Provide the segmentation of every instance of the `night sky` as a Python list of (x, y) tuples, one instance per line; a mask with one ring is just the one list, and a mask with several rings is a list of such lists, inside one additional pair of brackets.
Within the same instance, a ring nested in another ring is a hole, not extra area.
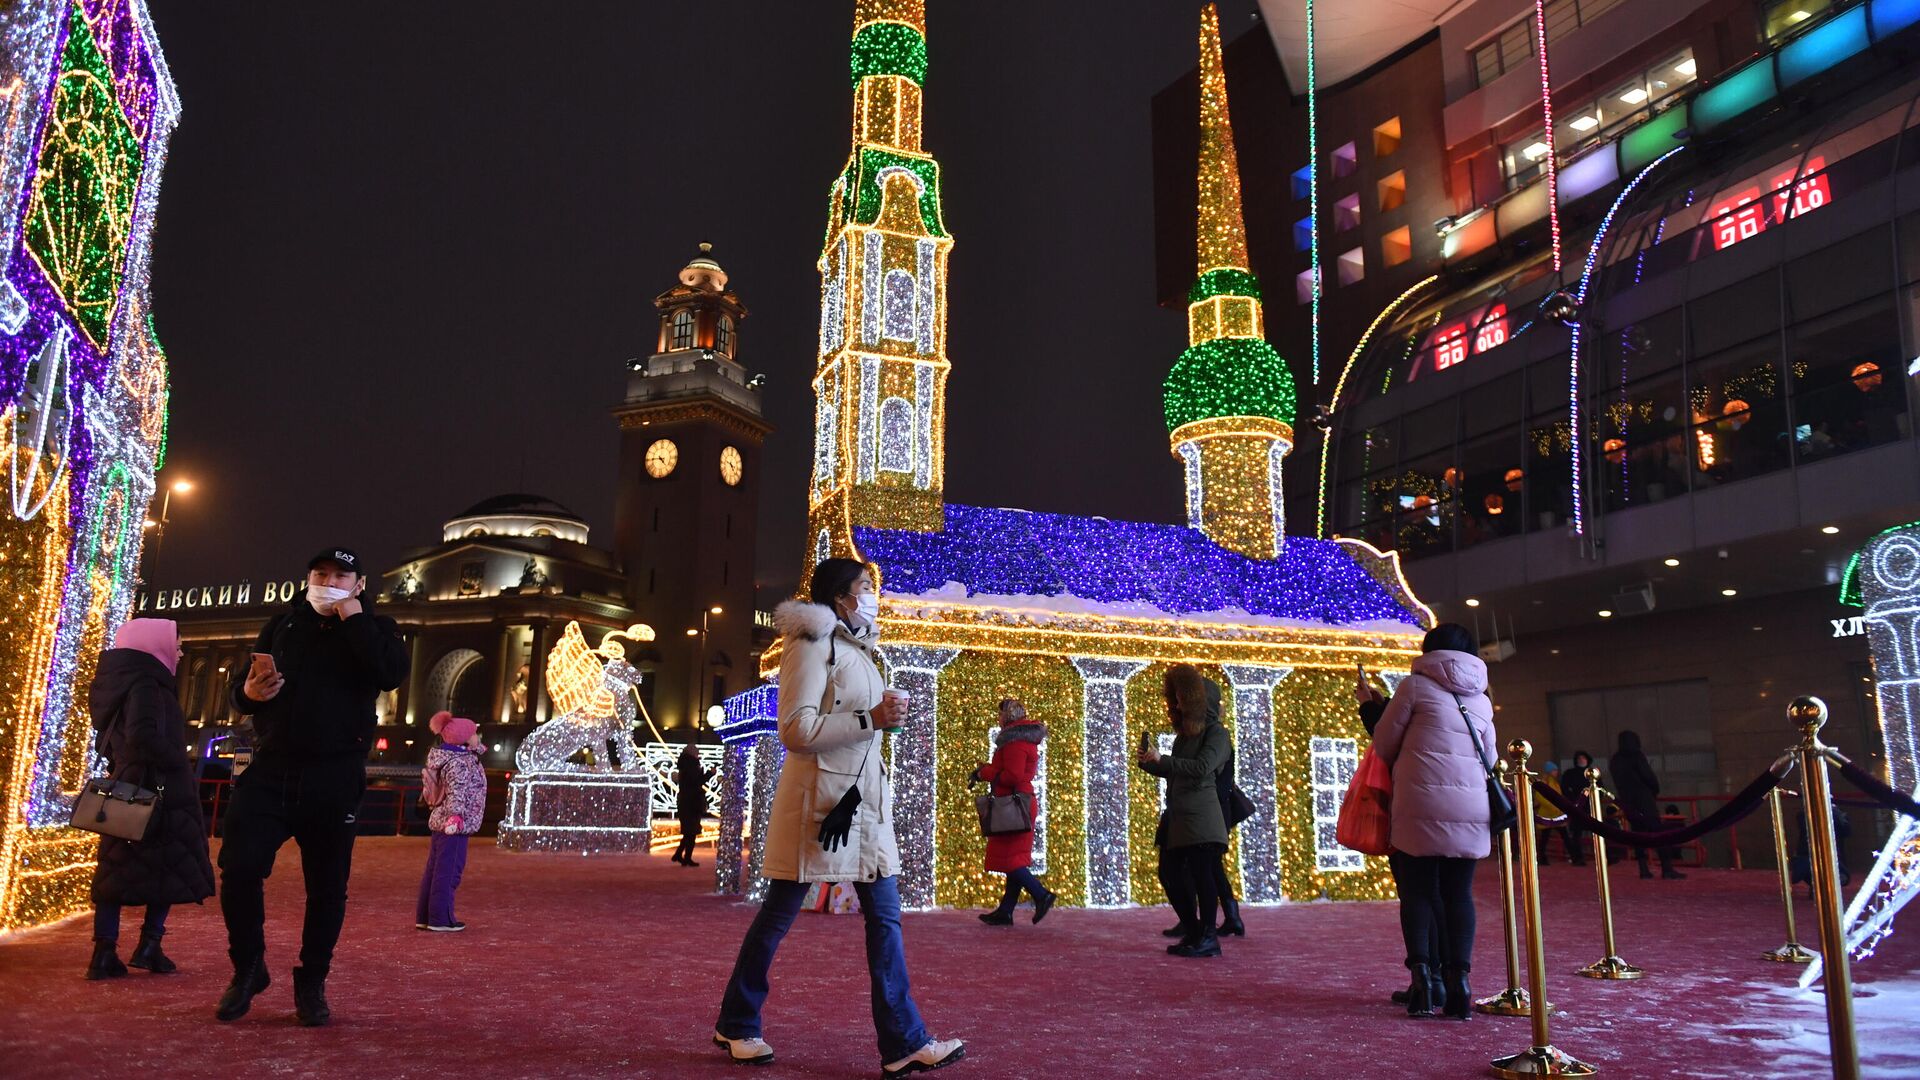
[[(407, 549), (438, 542), (440, 522), (488, 495), (524, 489), (556, 499), (588, 518), (596, 542), (610, 544), (624, 360), (651, 352), (657, 328), (652, 299), (706, 240), (753, 316), (742, 326), (742, 363), (768, 375), (769, 451), (762, 491), (761, 582), (785, 586), (797, 576), (811, 440), (810, 377), (817, 338), (819, 253), (829, 190), (849, 147), (849, 0), (611, 0), (271, 3), (254, 0), (150, 0), (158, 32), (184, 104), (162, 187), (153, 272), (156, 326), (173, 364), (171, 451), (163, 479), (192, 478), (197, 490), (174, 502), (164, 546), (144, 576), (166, 587), (294, 577), (322, 544), (351, 543), (382, 569)], [(1195, 64), (1198, 0), (933, 0), (926, 144), (942, 162), (952, 254), (947, 499), (956, 502), (1169, 522), (1181, 514), (1181, 481), (1166, 444), (1158, 386), (1186, 340), (1183, 314), (1154, 306), (1149, 98)], [(1254, 30), (1252, 0), (1222, 3), (1227, 36)]]

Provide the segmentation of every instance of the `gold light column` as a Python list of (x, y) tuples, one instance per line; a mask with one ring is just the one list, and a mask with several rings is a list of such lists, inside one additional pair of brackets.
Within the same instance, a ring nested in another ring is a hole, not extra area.
[[(1594, 833), (1596, 877), (1600, 902), (1604, 953), (1603, 958), (1579, 970), (1577, 974), (1590, 978), (1614, 980), (1635, 980), (1645, 976), (1643, 970), (1625, 961), (1617, 955), (1611, 906), (1610, 869), (1606, 857), (1605, 838)], [(1593, 766), (1584, 771), (1589, 787), (1589, 814), (1597, 821), (1604, 820), (1601, 800), (1603, 793), (1599, 783), (1600, 771)]]
[[(1529, 981), (1532, 999), (1544, 1002), (1546, 970), (1537, 858), (1537, 833), (1532, 812), (1532, 774), (1525, 767), (1533, 749), (1527, 740), (1514, 740), (1507, 745), (1512, 758), (1519, 839), (1518, 859), (1528, 926)], [(1491, 1061), (1492, 1072), (1509, 1080), (1540, 1075), (1591, 1076), (1598, 1070), (1552, 1046), (1548, 1010), (1542, 1007), (1531, 1012), (1533, 1043), (1528, 1050)]]
[(1829, 1025), (1830, 1050), (1834, 1080), (1859, 1080), (1860, 1068), (1853, 1010), (1849, 952), (1846, 946), (1830, 791), (1825, 748), (1817, 736), (1828, 717), (1827, 705), (1815, 696), (1796, 697), (1787, 710), (1790, 720), (1802, 730), (1798, 751), (1804, 778), (1804, 804), (1808, 822), (1809, 850), (1823, 956), (1823, 986)]
[(1770, 815), (1773, 831), (1777, 870), (1786, 929), (1786, 943), (1762, 954), (1763, 959), (1776, 962), (1793, 963), (1809, 963), (1816, 959), (1817, 954), (1798, 943), (1783, 813), (1780, 789), (1776, 787), (1768, 793)]
[[(1474, 1010), (1489, 1015), (1526, 1016), (1532, 1012), (1528, 991), (1520, 985), (1519, 954), (1519, 930), (1517, 913), (1511, 830), (1502, 830), (1498, 838), (1499, 869), (1503, 904), (1502, 908), (1507, 985), (1501, 993), (1474, 1002)], [(1511, 766), (1504, 760), (1496, 761), (1496, 769), (1503, 785), (1511, 787)], [(1552, 1005), (1543, 1002), (1543, 1007), (1550, 1010)]]

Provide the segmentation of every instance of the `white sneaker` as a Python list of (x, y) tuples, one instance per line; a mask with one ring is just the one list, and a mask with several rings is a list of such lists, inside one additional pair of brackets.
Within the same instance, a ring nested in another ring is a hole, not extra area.
[(884, 1066), (883, 1077), (899, 1076), (917, 1072), (939, 1069), (958, 1062), (966, 1056), (963, 1040), (951, 1039), (930, 1041), (913, 1054)]
[(724, 1047), (728, 1050), (731, 1061), (737, 1064), (764, 1065), (772, 1063), (774, 1059), (774, 1052), (772, 1047), (762, 1039), (755, 1037), (740, 1039), (729, 1039), (716, 1030), (713, 1035), (713, 1044)]

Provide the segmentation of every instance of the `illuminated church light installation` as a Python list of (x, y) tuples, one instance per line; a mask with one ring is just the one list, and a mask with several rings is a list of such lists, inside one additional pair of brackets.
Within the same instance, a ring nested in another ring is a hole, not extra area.
[(0, 591), (8, 596), (0, 636), (0, 931), (42, 924), (86, 908), (98, 836), (65, 827), (74, 793), (95, 765), (85, 694), (96, 660), (133, 603), (145, 515), (165, 451), (169, 368), (150, 318), (149, 243), (168, 141), (180, 107), (143, 0), (17, 0), (0, 7), (0, 288), (0, 476), (9, 496), (0, 506)]
[[(857, 0), (853, 51), (855, 147), (847, 170), (833, 186), (823, 285), (808, 563), (831, 554), (867, 560), (881, 579), (881, 654), (889, 683), (913, 694), (909, 722), (887, 745), (905, 905), (984, 905), (999, 897), (1001, 879), (982, 870), (983, 848), (965, 779), (983, 757), (1000, 697), (1015, 696), (1049, 726), (1047, 775), (1038, 797), (1046, 823), (1047, 882), (1067, 902), (1101, 908), (1160, 901), (1154, 844), (1159, 783), (1133, 765), (1141, 733), (1165, 731), (1161, 676), (1172, 663), (1194, 662), (1225, 691), (1225, 720), (1237, 741), (1236, 779), (1257, 807), (1236, 834), (1227, 862), (1239, 896), (1254, 902), (1391, 897), (1386, 863), (1338, 847), (1331, 816), (1364, 738), (1350, 695), (1356, 661), (1391, 685), (1405, 670), (1432, 615), (1408, 590), (1396, 559), (1359, 542), (1286, 537), (1278, 509), (1280, 462), (1292, 442), (1294, 380), (1263, 335), (1259, 282), (1248, 269), (1215, 12), (1203, 15), (1199, 272), (1189, 313), (1190, 341), (1164, 388), (1172, 451), (1188, 465), (1187, 525), (1135, 523), (949, 504), (943, 496), (946, 258), (952, 243), (940, 210), (938, 164), (921, 149), (920, 104), (927, 73), (925, 0)], [(765, 822), (783, 752), (775, 732), (777, 689), (764, 686), (727, 701), (718, 889), (760, 896)], [(763, 675), (778, 674), (777, 648), (762, 659)]]

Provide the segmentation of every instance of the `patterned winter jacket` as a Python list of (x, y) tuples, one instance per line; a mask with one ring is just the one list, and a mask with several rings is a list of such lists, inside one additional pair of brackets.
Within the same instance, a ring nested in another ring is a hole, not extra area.
[(466, 748), (440, 744), (431, 750), (423, 770), (423, 784), (430, 798), (437, 794), (437, 801), (431, 802), (430, 827), (435, 833), (444, 833), (450, 818), (458, 815), (462, 820), (459, 834), (472, 835), (480, 830), (485, 808), (487, 782), (484, 768), (477, 756)]

